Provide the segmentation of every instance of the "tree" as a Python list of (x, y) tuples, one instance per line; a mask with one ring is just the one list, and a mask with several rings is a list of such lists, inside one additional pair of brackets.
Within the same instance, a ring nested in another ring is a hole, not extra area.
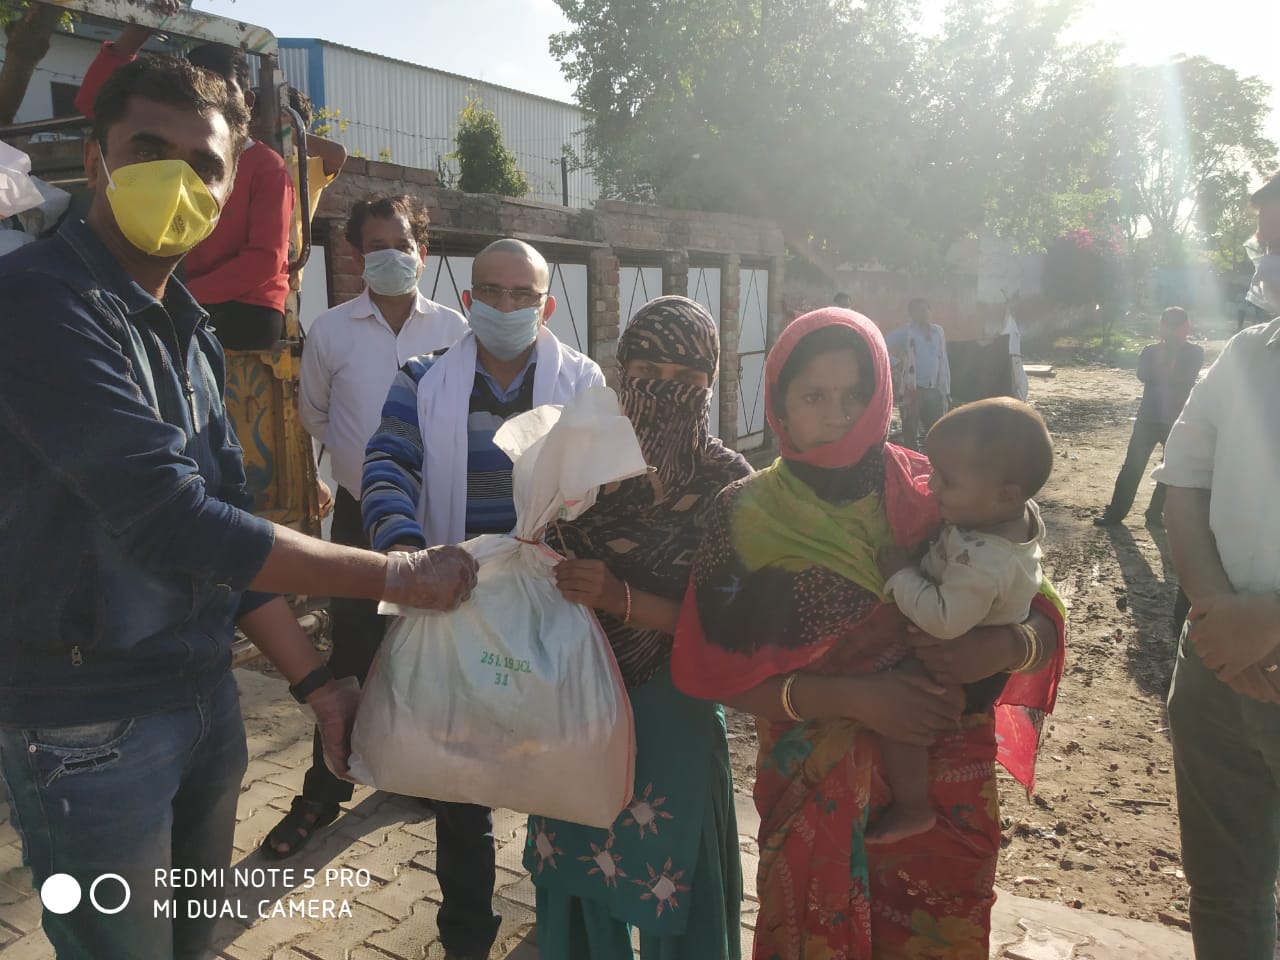
[(0, 125), (13, 123), (24, 97), (35, 68), (48, 52), (53, 34), (66, 15), (56, 6), (43, 3), (0, 2), (0, 22), (3, 26), (6, 37), (5, 58), (0, 67)]
[(940, 38), (925, 40), (911, 31), (917, 7), (905, 0), (557, 0), (572, 28), (552, 38), (552, 50), (591, 117), (587, 130), (588, 160), (607, 195), (701, 209), (719, 209), (768, 217), (828, 259), (911, 267), (937, 266), (953, 240), (995, 224), (1034, 244), (1061, 234), (1077, 208), (1105, 203), (1097, 179), (1108, 140), (1095, 119), (1107, 87), (1097, 81), (1111, 60), (1109, 47), (1068, 47), (1059, 40), (1079, 4), (1076, 0), (982, 0), (952, 4)]
[(1276, 146), (1263, 133), (1270, 87), (1257, 77), (1242, 77), (1232, 69), (1199, 56), (1183, 57), (1163, 65), (1130, 67), (1119, 73), (1114, 121), (1114, 167), (1122, 214), (1134, 236), (1148, 230), (1157, 262), (1178, 262), (1189, 242), (1219, 234), (1216, 220), (1231, 209), (1230, 197), (1236, 197), (1252, 172), (1264, 172), (1275, 162)]
[(1200, 194), (1201, 219), (1204, 231), (1204, 253), (1211, 267), (1220, 273), (1237, 274), (1252, 272), (1253, 266), (1244, 246), (1257, 231), (1257, 215), (1250, 203), (1249, 180), (1242, 178), (1219, 177), (1213, 179)]
[(573, 28), (552, 38), (552, 50), (591, 117), (587, 129), (588, 158), (606, 195), (683, 207), (725, 210), (772, 217), (795, 235), (824, 247), (840, 238), (840, 256), (854, 245), (843, 241), (849, 223), (861, 225), (851, 236), (880, 235), (887, 246), (901, 238), (895, 222), (882, 216), (893, 169), (905, 162), (904, 138), (911, 133), (902, 91), (914, 84), (914, 41), (905, 28), (912, 6), (905, 0), (676, 0), (556, 0)]
[(912, 222), (945, 248), (958, 238), (985, 229), (1033, 248), (1044, 248), (1050, 240), (1079, 227), (1100, 228), (1099, 214), (1112, 196), (1106, 185), (1109, 138), (1110, 73), (1116, 50), (1108, 44), (1067, 44), (1061, 39), (1083, 5), (1077, 0), (989, 2), (951, 4), (941, 34), (925, 49), (921, 103), (915, 114), (923, 141), (907, 192), (916, 199)]
[(496, 116), (477, 99), (472, 98), (460, 114), (457, 135), (457, 149), (452, 156), (459, 164), (458, 188), (469, 193), (493, 193), (521, 198), (531, 190), (528, 179), (520, 169), (514, 156), (505, 146)]

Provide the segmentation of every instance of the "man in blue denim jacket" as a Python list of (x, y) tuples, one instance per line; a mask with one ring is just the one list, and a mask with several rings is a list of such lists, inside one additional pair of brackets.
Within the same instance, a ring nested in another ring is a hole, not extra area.
[(230, 191), (249, 122), (242, 101), (225, 81), (182, 60), (145, 58), (116, 72), (97, 98), (94, 136), (85, 145), (86, 173), (94, 196), (87, 220), (68, 222), (58, 235), (0, 259), (0, 620), (0, 763), (23, 850), (45, 904), (43, 925), (61, 960), (166, 960), (204, 956), (213, 924), (189, 908), (221, 897), (215, 879), (180, 888), (161, 880), (172, 867), (216, 871), (229, 865), (238, 794), (247, 757), (229, 651), (236, 623), (284, 673), (296, 698), (312, 706), (334, 771), (345, 773), (354, 696), (336, 684), (276, 591), (382, 599), (440, 610), (457, 606), (474, 586), (475, 564), (456, 548), (386, 556), (311, 539), (246, 513), (245, 473), (223, 403), (224, 363), (203, 311), (171, 273), (185, 251), (206, 235)]

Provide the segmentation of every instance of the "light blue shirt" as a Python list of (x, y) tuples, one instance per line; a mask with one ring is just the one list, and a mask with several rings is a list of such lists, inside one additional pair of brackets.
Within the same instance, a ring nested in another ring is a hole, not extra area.
[(504, 403), (509, 402), (517, 397), (523, 385), (529, 370), (536, 360), (536, 350), (532, 350), (523, 368), (512, 381), (509, 386), (503, 389), (492, 375), (486, 370), (481, 361), (477, 360), (476, 370), (486, 383), (497, 400)]
[(913, 322), (888, 333), (885, 339), (888, 349), (896, 356), (905, 356), (909, 339), (913, 342), (916, 361), (916, 386), (920, 389), (937, 389), (945, 396), (949, 396), (951, 389), (950, 374), (945, 335), (940, 325), (930, 323), (926, 332)]

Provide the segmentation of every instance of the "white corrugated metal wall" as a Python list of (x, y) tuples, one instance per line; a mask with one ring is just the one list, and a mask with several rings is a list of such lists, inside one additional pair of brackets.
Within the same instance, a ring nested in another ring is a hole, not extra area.
[[(281, 63), (288, 80), (331, 111), (338, 111), (347, 128), (333, 130), (330, 135), (352, 150), (375, 160), (387, 150), (393, 163), (434, 170), (453, 151), (458, 116), (473, 93), (497, 116), (506, 143), (534, 188), (529, 199), (558, 204), (563, 200), (559, 160), (564, 144), (582, 154), (584, 114), (576, 107), (321, 41), (301, 50), (282, 40)], [(569, 203), (575, 207), (590, 206), (599, 195), (589, 171), (579, 170), (569, 173)], [(321, 56), (324, 90), (318, 94), (309, 88), (319, 74), (314, 59)]]
[(310, 88), (308, 73), (308, 50), (303, 48), (286, 47), (282, 45), (279, 50), (279, 58), (280, 68), (288, 82), (310, 97), (314, 95)]

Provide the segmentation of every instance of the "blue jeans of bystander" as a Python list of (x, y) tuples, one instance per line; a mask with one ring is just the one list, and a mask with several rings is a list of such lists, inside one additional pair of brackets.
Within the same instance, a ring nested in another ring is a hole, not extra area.
[[(8, 788), (12, 817), (37, 889), (53, 874), (70, 875), (82, 896), (70, 912), (54, 912), (55, 898), (46, 895), (42, 925), (60, 960), (194, 960), (205, 956), (216, 920), (202, 917), (211, 902), (221, 902), (220, 876), (230, 862), (236, 808), (247, 757), (238, 690), (229, 672), (208, 697), (196, 699), (184, 710), (72, 727), (0, 730), (0, 767)], [(160, 882), (160, 873), (175, 868), (195, 868), (189, 886)]]

